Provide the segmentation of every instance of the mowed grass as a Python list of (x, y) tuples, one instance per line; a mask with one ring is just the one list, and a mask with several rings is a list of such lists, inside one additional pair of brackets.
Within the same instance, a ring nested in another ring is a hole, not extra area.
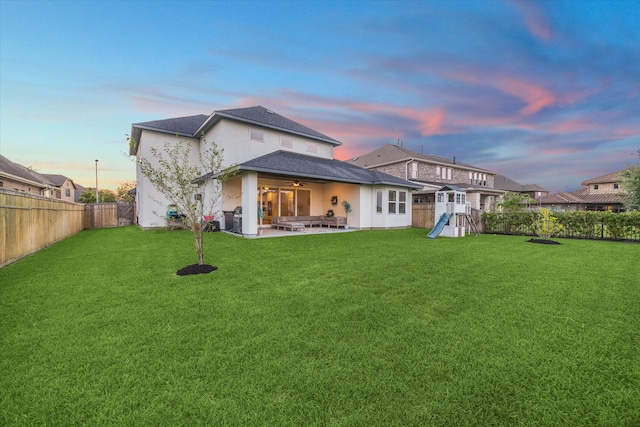
[(206, 261), (220, 268), (208, 275), (178, 277), (175, 271), (196, 261), (191, 236), (185, 232), (145, 231), (130, 227), (86, 231), (0, 270), (0, 425), (276, 426), (640, 426), (640, 244), (558, 239), (563, 243), (556, 246), (526, 243), (527, 237), (483, 235), (479, 237), (425, 239), (426, 229), (373, 231), (251, 240), (219, 233), (207, 234)]

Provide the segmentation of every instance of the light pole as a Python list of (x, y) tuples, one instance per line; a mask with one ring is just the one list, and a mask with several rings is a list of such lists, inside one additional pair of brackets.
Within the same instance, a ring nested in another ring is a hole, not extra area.
[(96, 159), (95, 162), (96, 180), (96, 187), (95, 191), (96, 195), (96, 203), (99, 203), (98, 183), (98, 159)]

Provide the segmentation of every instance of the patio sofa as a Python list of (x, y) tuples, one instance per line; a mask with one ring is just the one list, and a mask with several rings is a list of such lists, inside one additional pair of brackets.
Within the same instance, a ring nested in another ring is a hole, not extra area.
[(292, 230), (302, 224), (306, 227), (320, 226), (335, 227), (346, 227), (346, 217), (310, 216), (279, 216), (277, 217), (273, 217), (271, 223), (272, 227)]

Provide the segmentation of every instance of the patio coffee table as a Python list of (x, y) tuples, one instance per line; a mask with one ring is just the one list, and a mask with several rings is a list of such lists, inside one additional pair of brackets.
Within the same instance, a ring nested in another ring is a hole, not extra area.
[(287, 225), (291, 230), (292, 231), (305, 231), (305, 226), (303, 223), (295, 222), (289, 222), (291, 223), (287, 223)]

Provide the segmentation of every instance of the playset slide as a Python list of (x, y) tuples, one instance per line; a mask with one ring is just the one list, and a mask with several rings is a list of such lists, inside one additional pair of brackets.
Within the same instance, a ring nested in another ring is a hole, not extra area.
[(435, 238), (441, 233), (451, 214), (445, 213), (443, 213), (438, 222), (435, 226), (427, 236), (427, 238), (435, 239), (433, 238)]

